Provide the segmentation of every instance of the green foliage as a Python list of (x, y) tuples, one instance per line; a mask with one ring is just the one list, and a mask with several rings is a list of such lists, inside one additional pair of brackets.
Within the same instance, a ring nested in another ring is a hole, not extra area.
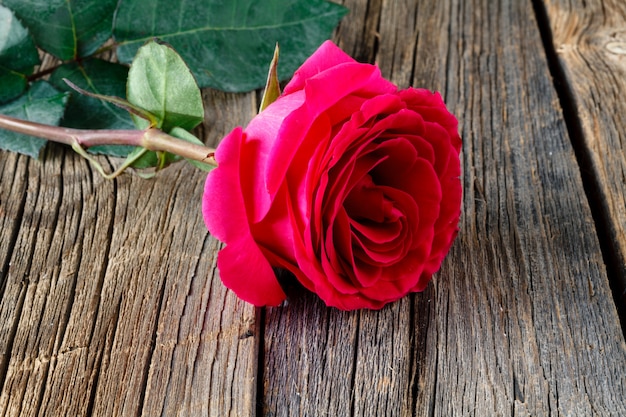
[[(137, 147), (128, 155), (127, 160), (132, 161), (129, 166), (139, 169), (157, 168), (157, 170), (162, 169), (174, 162), (180, 160), (179, 156), (168, 153), (157, 152), (149, 151), (141, 147)], [(145, 177), (149, 177), (152, 175), (144, 175)]]
[(0, 5), (0, 103), (6, 102), (19, 96), (26, 90), (27, 84), (27, 78), (32, 72), (34, 67), (39, 61), (38, 54), (33, 42), (24, 26), (18, 21), (13, 13), (8, 9)]
[[(152, 124), (181, 139), (196, 142), (188, 131), (201, 122), (204, 114), (199, 86), (235, 92), (249, 91), (263, 86), (267, 75), (266, 67), (276, 43), (280, 43), (283, 56), (279, 78), (286, 79), (327, 38), (347, 10), (343, 7), (325, 0), (206, 0), (200, 1), (168, 0), (0, 0), (0, 113), (43, 123), (83, 129), (129, 129), (133, 120), (140, 129)], [(133, 150), (123, 146), (99, 146), (89, 150), (110, 155), (135, 157), (130, 162), (158, 168), (171, 162), (171, 156)], [(38, 139), (21, 146), (13, 143), (23, 136), (0, 131), (0, 147), (37, 156), (44, 142)], [(50, 85), (37, 81), (48, 73), (32, 73), (39, 63), (38, 47), (60, 60), (49, 81), (60, 93)], [(121, 64), (95, 59), (101, 51), (112, 50)], [(71, 89), (66, 79), (79, 88)], [(148, 42), (156, 38), (161, 42)]]
[(239, 0), (233, 1), (213, 0), (172, 2), (168, 0), (126, 0), (121, 3), (115, 23), (114, 35), (119, 44), (118, 55), (121, 62), (131, 62), (137, 48), (153, 37), (161, 39), (172, 45), (189, 65), (202, 88), (208, 86), (227, 91), (246, 91), (263, 87), (267, 73), (266, 64), (272, 55), (275, 44), (279, 43), (284, 56), (281, 66), (280, 79), (286, 79), (327, 38), (346, 11), (344, 7), (321, 0)]
[[(67, 93), (63, 93), (58, 91), (45, 81), (40, 81), (32, 84), (26, 94), (15, 100), (0, 107), (0, 113), (16, 118), (26, 120), (53, 125), (57, 125), (63, 114), (67, 98)], [(30, 156), (34, 158), (38, 158), (41, 150), (46, 144), (45, 140), (25, 135), (4, 130), (0, 130), (0, 148), (6, 150), (17, 152)]]
[[(57, 68), (52, 74), (49, 80), (58, 90), (73, 92), (71, 88), (63, 79), (67, 79), (77, 86), (89, 92), (102, 95), (122, 97), (126, 95), (125, 86), (128, 76), (128, 67), (122, 65), (96, 59), (85, 61), (80, 65), (76, 63), (71, 63)], [(133, 124), (127, 111), (107, 102), (82, 94), (73, 94), (68, 103), (62, 125), (68, 127), (86, 129), (125, 129), (132, 128)]]
[[(189, 69), (179, 55), (168, 46), (153, 41), (148, 43), (140, 48), (128, 74), (127, 95), (129, 104), (144, 110), (150, 114), (149, 120), (133, 114), (133, 120), (138, 128), (156, 127), (167, 133), (177, 132), (175, 136), (192, 142), (188, 137), (192, 137), (202, 145), (202, 142), (186, 130), (191, 130), (203, 121), (204, 109), (200, 90)], [(177, 155), (148, 151), (139, 148), (128, 156), (129, 160), (138, 157), (132, 164), (133, 167), (143, 169), (153, 167), (161, 169), (180, 159)]]
[[(132, 129), (134, 125), (127, 111), (109, 102), (83, 94), (76, 94), (64, 80), (67, 79), (77, 86), (89, 92), (100, 95), (121, 97), (125, 96), (125, 85), (128, 75), (128, 67), (110, 62), (97, 59), (92, 59), (81, 64), (71, 63), (57, 68), (50, 77), (49, 82), (61, 91), (74, 92), (69, 98), (64, 116), (61, 122), (62, 126), (66, 127), (84, 129)], [(104, 145), (90, 148), (90, 152), (122, 157), (126, 157), (132, 148), (120, 145)]]
[(69, 60), (74, 58), (88, 56), (97, 50), (111, 36), (113, 16), (118, 0), (0, 0), (2, 4), (12, 10), (30, 31), (37, 45), (46, 51), (62, 60)]
[[(168, 46), (155, 42), (151, 42), (139, 49), (129, 72), (127, 87), (127, 98), (130, 103), (147, 111), (156, 117), (158, 121), (157, 127), (166, 132), (177, 126), (190, 131), (203, 121), (204, 109), (200, 91), (190, 71), (178, 54)], [(148, 127), (148, 121), (133, 115), (133, 119), (139, 128), (143, 129)]]

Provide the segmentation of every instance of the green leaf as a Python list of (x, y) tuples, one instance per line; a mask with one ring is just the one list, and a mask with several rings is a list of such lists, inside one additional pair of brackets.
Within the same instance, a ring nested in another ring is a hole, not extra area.
[[(177, 126), (190, 131), (203, 121), (204, 111), (201, 93), (193, 76), (179, 55), (169, 46), (152, 41), (140, 48), (129, 71), (127, 86), (127, 98), (129, 102), (143, 109), (156, 116), (159, 121), (157, 127), (166, 132)], [(146, 120), (133, 116), (136, 125), (141, 129), (147, 128), (149, 124)]]
[(82, 89), (94, 94), (110, 96), (124, 97), (126, 93), (126, 84), (129, 67), (97, 59), (83, 61), (82, 64), (70, 63), (57, 68), (51, 75), (49, 80), (58, 90), (71, 92), (71, 97), (69, 101), (62, 125), (68, 127), (86, 129), (132, 129), (134, 125), (127, 111), (116, 106), (93, 97), (86, 96), (72, 90), (63, 80), (67, 79)]
[(63, 81), (73, 90), (81, 95), (93, 98), (115, 106), (132, 114), (149, 121), (152, 126), (158, 124), (158, 120), (154, 115), (122, 98), (115, 96), (104, 95), (91, 92), (79, 87), (68, 79), (63, 77)]
[[(53, 72), (49, 80), (58, 90), (71, 92), (64, 117), (61, 123), (62, 126), (82, 129), (131, 129), (135, 127), (128, 112), (113, 104), (73, 91), (63, 80), (67, 79), (82, 89), (95, 94), (124, 97), (126, 93), (126, 83), (129, 67), (105, 61), (94, 59), (84, 61), (81, 65), (74, 63), (63, 65)], [(120, 157), (125, 157), (134, 149), (133, 147), (117, 145), (106, 145), (89, 148), (90, 153), (97, 153)]]
[(28, 32), (16, 18), (13, 12), (0, 4), (0, 104), (9, 101), (17, 97), (23, 93), (28, 83), (27, 76), (31, 74), (35, 65), (39, 63), (39, 57), (34, 44)]
[(162, 169), (175, 162), (179, 161), (182, 157), (166, 152), (158, 152), (146, 150), (145, 148), (137, 147), (127, 157), (129, 160), (134, 158), (141, 154), (141, 156), (134, 161), (130, 166), (137, 169), (141, 169), (156, 168), (156, 170)]
[(267, 63), (277, 42), (281, 45), (282, 59), (279, 75), (281, 79), (289, 78), (298, 67), (330, 34), (347, 9), (342, 6), (321, 0), (249, 0), (227, 1), (221, 0), (181, 1), (173, 3), (169, 0), (126, 0), (121, 3), (116, 15), (114, 36), (121, 44), (118, 49), (118, 57), (123, 62), (130, 62), (137, 48), (152, 37), (157, 37), (171, 44), (190, 67), (201, 87), (212, 87), (227, 91), (249, 91), (263, 86), (267, 75)]
[[(189, 132), (179, 127), (175, 127), (169, 134), (180, 139), (182, 139), (188, 142), (200, 145), (205, 145), (202, 141), (195, 136)], [(204, 171), (209, 171), (214, 168), (214, 166), (198, 161), (186, 158), (184, 159), (197, 168)]]
[[(60, 92), (45, 81), (41, 81), (33, 83), (27, 93), (21, 97), (11, 102), (0, 107), (0, 113), (17, 118), (50, 125), (58, 125), (64, 111), (68, 94)], [(45, 146), (46, 141), (42, 139), (5, 130), (0, 130), (0, 148), (6, 150), (17, 152), (36, 158), (39, 156), (41, 149)]]
[(34, 38), (37, 45), (46, 51), (63, 60), (67, 60), (92, 54), (107, 40), (111, 37), (113, 16), (118, 0), (0, 0), (2, 4), (14, 11), (16, 15), (30, 31)]

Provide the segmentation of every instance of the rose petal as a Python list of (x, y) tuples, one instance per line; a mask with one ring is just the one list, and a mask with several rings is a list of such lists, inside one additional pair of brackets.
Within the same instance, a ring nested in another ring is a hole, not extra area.
[(203, 216), (208, 229), (216, 237), (228, 245), (218, 254), (218, 266), (222, 281), (242, 299), (256, 305), (277, 305), (285, 299), (285, 295), (277, 281), (271, 267), (252, 237), (245, 209), (244, 200), (240, 186), (241, 179), (239, 170), (241, 146), (245, 139), (241, 129), (237, 128), (224, 138), (217, 150), (215, 156), (219, 166), (209, 173), (205, 186), (202, 205)]
[[(325, 280), (332, 285), (333, 290), (346, 294), (353, 294), (359, 291), (359, 283), (354, 277), (352, 269), (352, 249), (350, 245), (349, 220), (345, 212), (340, 212), (335, 221), (332, 228), (326, 232), (326, 240), (321, 257), (322, 267), (325, 273)], [(337, 245), (337, 251), (334, 246)]]
[[(319, 147), (319, 139), (314, 135), (308, 134), (314, 122), (328, 109), (334, 105), (344, 97), (352, 94), (361, 95), (376, 95), (392, 92), (396, 90), (395, 86), (381, 77), (379, 69), (375, 66), (360, 64), (353, 62), (339, 65), (328, 71), (319, 74), (307, 80), (305, 90), (306, 98), (303, 105), (294, 111), (284, 120), (267, 164), (273, 168), (266, 171), (266, 185), (272, 198), (285, 175), (296, 152), (303, 147), (311, 150), (312, 146), (303, 145), (304, 140), (313, 141)], [(345, 79), (351, 79), (348, 84)]]
[[(407, 107), (414, 110), (422, 116), (424, 120), (428, 121), (435, 122), (444, 127), (448, 132), (451, 138), (458, 137), (458, 122), (455, 116), (448, 111), (444, 102), (441, 96), (438, 92), (433, 92), (425, 89), (413, 88), (409, 88), (398, 92), (400, 98), (407, 103)], [(460, 144), (460, 140), (454, 142), (455, 147)]]
[(221, 279), (225, 286), (234, 291), (238, 297), (256, 306), (275, 306), (284, 301), (286, 297), (276, 278), (275, 274), (266, 257), (249, 234), (227, 245), (218, 254), (218, 266)]
[[(351, 225), (352, 229), (361, 243), (369, 247), (373, 247), (378, 251), (382, 251), (389, 247), (389, 244), (397, 240), (402, 236), (406, 229), (401, 221), (397, 221), (402, 217), (400, 217), (391, 222), (380, 223), (370, 222), (366, 223), (352, 220)], [(400, 216), (399, 210), (395, 209), (398, 213), (397, 215)]]
[[(260, 222), (250, 224), (252, 234), (266, 256), (271, 253), (276, 256), (269, 261), (274, 266), (278, 266), (285, 267), (286, 264), (295, 264), (295, 259), (293, 255), (293, 237), (294, 233), (301, 229), (297, 222), (295, 217), (288, 214), (292, 209), (292, 204), (285, 186), (279, 192), (274, 200), (270, 210), (264, 218)], [(281, 259), (281, 263), (273, 262), (272, 259)]]
[(241, 165), (246, 182), (242, 183), (243, 192), (246, 197), (247, 209), (251, 222), (255, 223), (260, 221), (268, 212), (272, 203), (272, 196), (267, 192), (266, 177), (265, 173), (268, 169), (268, 160), (276, 141), (280, 127), (285, 117), (295, 109), (301, 106), (305, 98), (303, 93), (297, 93), (277, 100), (256, 116), (245, 129), (246, 140), (241, 157)]
[(290, 82), (285, 87), (283, 93), (285, 95), (291, 94), (295, 91), (302, 90), (307, 80), (313, 77), (321, 72), (334, 67), (343, 63), (354, 62), (354, 60), (331, 41), (325, 41), (302, 65), (294, 74)]

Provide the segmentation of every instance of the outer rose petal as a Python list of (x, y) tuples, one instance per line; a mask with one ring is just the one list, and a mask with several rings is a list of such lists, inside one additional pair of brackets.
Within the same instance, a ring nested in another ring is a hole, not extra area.
[(218, 258), (218, 266), (223, 283), (244, 300), (258, 306), (267, 305), (277, 305), (285, 299), (285, 295), (277, 281), (272, 268), (252, 236), (246, 213), (241, 187), (240, 168), (240, 160), (241, 148), (245, 141), (241, 128), (237, 128), (221, 141), (215, 156), (219, 166), (210, 172), (206, 180), (202, 208), (204, 220), (210, 232), (226, 244), (226, 248), (220, 251)]
[[(260, 222), (267, 214), (272, 204), (274, 196), (267, 192), (269, 187), (266, 180), (266, 171), (277, 170), (268, 159), (276, 146), (276, 142), (281, 135), (279, 131), (286, 117), (303, 104), (305, 97), (303, 92), (299, 92), (277, 100), (256, 116), (252, 120), (246, 128), (247, 146), (241, 153), (244, 160), (240, 162), (243, 170), (251, 170), (251, 175), (245, 175), (245, 181), (243, 193), (246, 200), (248, 217), (252, 223)], [(282, 164), (287, 165), (289, 161), (283, 159)], [(250, 142), (254, 142), (254, 147), (250, 146)]]
[(304, 88), (306, 81), (321, 72), (334, 67), (340, 64), (350, 62), (355, 62), (352, 58), (335, 45), (332, 41), (326, 41), (320, 46), (314, 54), (310, 56), (294, 74), (293, 78), (285, 87), (283, 94), (287, 95)]

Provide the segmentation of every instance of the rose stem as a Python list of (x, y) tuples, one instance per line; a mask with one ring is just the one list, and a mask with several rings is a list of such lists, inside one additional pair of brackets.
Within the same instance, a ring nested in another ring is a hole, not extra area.
[(98, 145), (121, 145), (140, 146), (152, 151), (160, 151), (169, 152), (190, 159), (217, 166), (217, 164), (213, 156), (215, 149), (196, 144), (171, 136), (156, 128), (149, 128), (145, 130), (92, 130), (58, 127), (14, 118), (4, 115), (0, 115), (0, 128), (45, 139), (75, 147), (77, 145), (83, 148), (87, 148)]

